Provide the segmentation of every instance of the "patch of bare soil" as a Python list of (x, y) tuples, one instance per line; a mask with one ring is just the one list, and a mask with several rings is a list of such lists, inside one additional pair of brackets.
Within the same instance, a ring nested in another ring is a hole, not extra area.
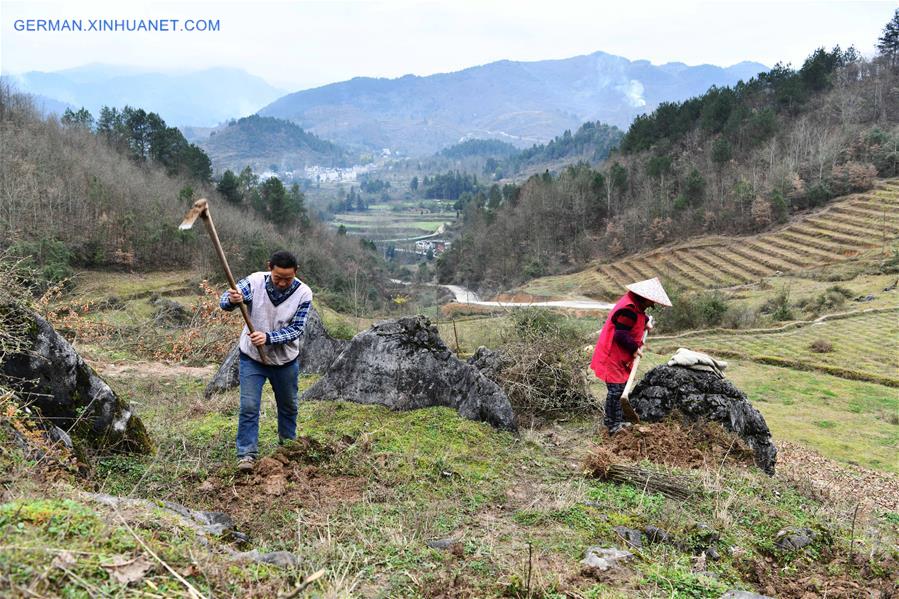
[[(837, 599), (853, 599), (863, 597), (874, 599), (887, 599), (899, 595), (899, 584), (893, 577), (899, 565), (892, 556), (878, 556), (879, 559), (872, 559), (860, 552), (855, 555), (851, 564), (846, 556), (835, 556), (826, 551), (815, 560), (805, 559), (799, 564), (794, 564), (799, 570), (799, 576), (784, 576), (781, 564), (771, 557), (761, 557), (735, 564), (745, 573), (744, 580), (753, 584), (765, 595), (785, 599), (815, 599), (822, 597)], [(845, 572), (837, 575), (832, 572)]]
[(675, 417), (659, 423), (636, 425), (611, 436), (603, 429), (599, 442), (586, 458), (586, 467), (593, 471), (592, 462), (599, 460), (604, 463), (610, 459), (619, 462), (638, 462), (644, 460), (667, 466), (695, 469), (717, 469), (724, 463), (752, 466), (754, 462), (753, 453), (741, 439), (715, 423), (703, 422), (685, 423)]
[(88, 363), (102, 376), (133, 376), (163, 378), (171, 378), (185, 376), (203, 379), (210, 378), (215, 372), (217, 366), (211, 365), (196, 367), (158, 362), (105, 363), (88, 359)]
[(888, 511), (899, 512), (899, 476), (862, 467), (842, 464), (827, 458), (811, 450), (789, 442), (779, 442), (778, 475), (794, 484), (798, 489), (815, 498), (845, 504), (858, 504)]
[(290, 512), (300, 508), (314, 510), (320, 517), (359, 500), (368, 484), (364, 478), (326, 473), (320, 467), (347, 445), (329, 446), (307, 437), (301, 437), (257, 461), (254, 471), (248, 474), (235, 474), (232, 466), (204, 481), (195, 489), (199, 499), (211, 509), (227, 513), (232, 516), (239, 530), (255, 537), (278, 532), (272, 530), (271, 514)]

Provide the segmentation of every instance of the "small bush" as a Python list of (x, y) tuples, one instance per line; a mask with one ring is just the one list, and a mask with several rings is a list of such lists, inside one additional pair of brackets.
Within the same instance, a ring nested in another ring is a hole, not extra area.
[(833, 193), (825, 181), (818, 181), (809, 187), (804, 201), (800, 207), (814, 207), (822, 204), (834, 196)]
[(672, 307), (659, 309), (658, 330), (662, 332), (671, 332), (683, 330), (713, 328), (721, 325), (728, 308), (725, 298), (719, 291), (705, 291), (685, 294), (673, 287), (669, 296), (672, 302)]
[(516, 336), (501, 349), (509, 362), (497, 375), (497, 382), (503, 387), (516, 411), (546, 416), (560, 416), (592, 410), (596, 404), (587, 387), (587, 382), (584, 372), (584, 356), (581, 349), (582, 341), (576, 325), (570, 319), (547, 310), (535, 309), (523, 309), (512, 313), (512, 323)]
[(336, 319), (325, 322), (324, 323), (326, 330), (331, 337), (335, 339), (346, 340), (352, 339), (355, 335), (356, 331), (350, 323), (342, 319)]
[(750, 328), (757, 325), (758, 319), (758, 313), (750, 307), (745, 305), (735, 305), (728, 308), (721, 321), (721, 326), (730, 329), (741, 329)]
[(793, 320), (794, 316), (790, 302), (789, 290), (783, 287), (774, 297), (766, 301), (759, 310), (762, 314), (768, 314), (776, 321), (786, 321)]
[(833, 167), (829, 182), (829, 186), (835, 195), (843, 195), (849, 193), (865, 191), (873, 187), (874, 179), (877, 175), (877, 169), (873, 164), (850, 161), (844, 164)]
[(68, 248), (63, 242), (56, 239), (43, 237), (38, 239), (17, 242), (10, 247), (9, 255), (23, 259), (22, 266), (32, 269), (37, 276), (30, 284), (32, 288), (42, 291), (51, 285), (73, 276), (74, 272), (70, 266), (72, 255)]
[(795, 304), (798, 309), (803, 310), (815, 315), (834, 310), (839, 308), (845, 304), (846, 300), (854, 295), (849, 289), (839, 285), (835, 285), (830, 287), (823, 293), (812, 298), (807, 298), (799, 301)]
[(833, 346), (831, 342), (821, 339), (819, 339), (812, 342), (809, 347), (810, 350), (816, 353), (829, 353), (833, 351)]

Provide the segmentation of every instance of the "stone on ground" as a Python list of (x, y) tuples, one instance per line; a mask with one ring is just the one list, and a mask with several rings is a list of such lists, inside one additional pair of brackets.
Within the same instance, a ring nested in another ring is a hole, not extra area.
[(476, 368), (456, 358), (439, 336), (436, 328), (423, 315), (382, 322), (355, 336), (333, 362), (322, 378), (303, 394), (301, 400), (349, 401), (366, 404), (381, 404), (395, 410), (407, 410), (438, 406), (456, 409), (465, 418), (487, 422), (495, 427), (508, 430), (516, 430), (514, 413), (507, 397), (500, 387), (486, 377)]
[(24, 351), (6, 357), (0, 366), (0, 374), (7, 376), (18, 394), (40, 412), (41, 417), (60, 429), (55, 435), (64, 443), (73, 439), (84, 441), (87, 446), (97, 450), (148, 452), (152, 449), (151, 441), (140, 419), (125, 400), (119, 397), (80, 356), (68, 341), (61, 336), (44, 318), (23, 309), (21, 317), (29, 321), (29, 334)]

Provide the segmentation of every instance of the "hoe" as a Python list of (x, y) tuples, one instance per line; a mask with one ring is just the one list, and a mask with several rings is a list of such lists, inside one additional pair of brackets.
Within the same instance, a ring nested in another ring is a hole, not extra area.
[[(225, 256), (209, 211), (207, 198), (198, 199), (185, 216), (179, 227), (180, 230), (187, 230), (192, 228), (198, 217), (202, 219), (211, 239), (231, 288), (238, 289), (237, 285)], [(239, 308), (250, 333), (254, 333), (254, 328), (250, 320), (247, 306), (241, 301)], [(262, 347), (258, 347), (260, 360), (263, 364), (267, 363)]]

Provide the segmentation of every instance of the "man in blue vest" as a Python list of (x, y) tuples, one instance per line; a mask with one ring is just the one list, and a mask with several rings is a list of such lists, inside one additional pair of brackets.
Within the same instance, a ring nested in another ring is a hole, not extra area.
[[(240, 352), (239, 373), (240, 385), (240, 408), (236, 442), (239, 472), (252, 472), (258, 452), (258, 431), (262, 389), (267, 379), (273, 389), (277, 407), (279, 441), (295, 439), (297, 413), (299, 364), (297, 360), (300, 338), (303, 334), (313, 295), (309, 287), (297, 278), (297, 259), (292, 253), (281, 250), (271, 255), (268, 264), (269, 270), (254, 273), (237, 282), (238, 289), (229, 289), (221, 296), (220, 305), (223, 310), (231, 311), (241, 303), (246, 303), (255, 332), (251, 334), (245, 325), (239, 342)], [(263, 348), (265, 364), (261, 360), (259, 348)]]

